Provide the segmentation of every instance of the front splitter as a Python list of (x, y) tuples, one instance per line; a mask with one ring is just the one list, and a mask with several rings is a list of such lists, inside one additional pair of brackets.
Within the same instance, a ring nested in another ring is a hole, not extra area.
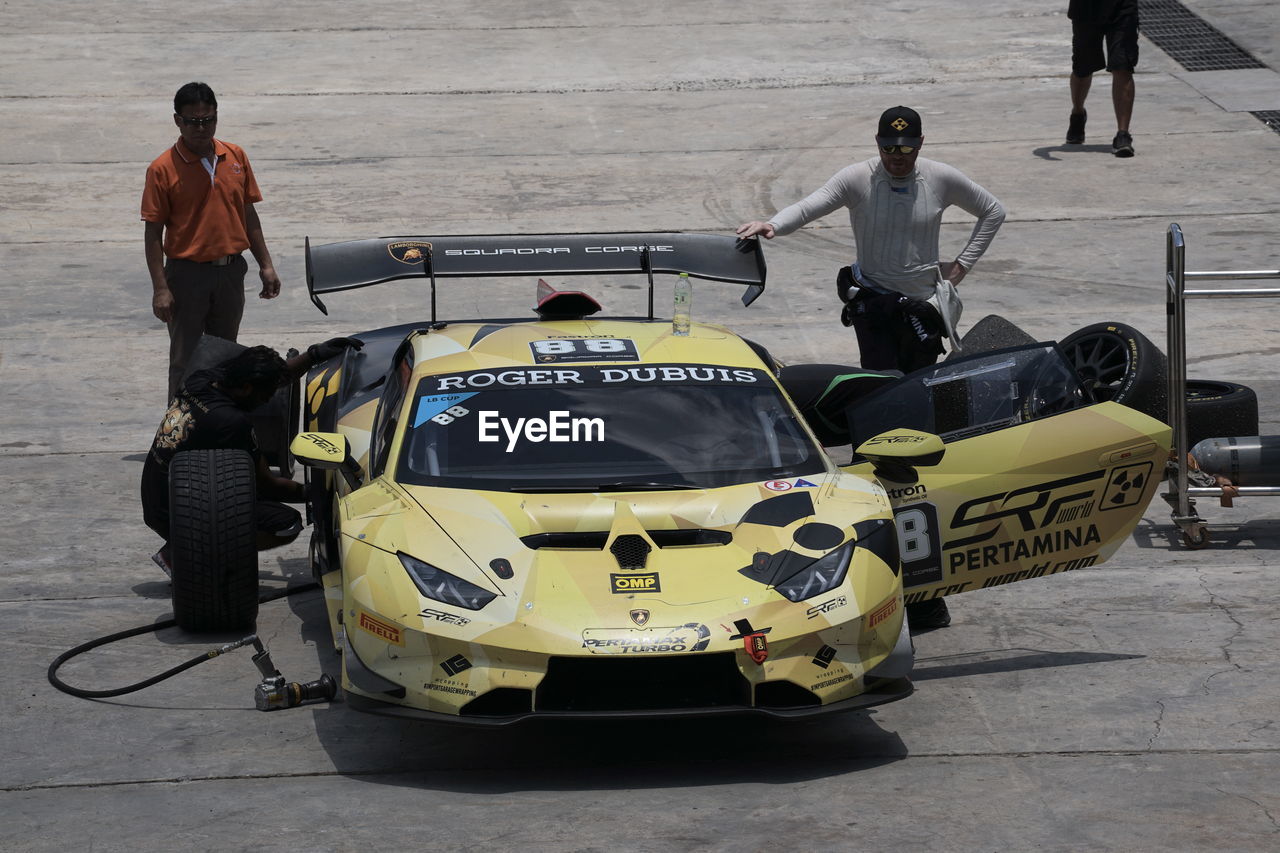
[(722, 706), (697, 708), (589, 711), (532, 711), (520, 714), (500, 716), (464, 716), (440, 713), (381, 701), (344, 691), (344, 699), (353, 710), (384, 716), (440, 723), (482, 727), (500, 727), (536, 720), (676, 719), (727, 716), (760, 716), (777, 719), (805, 719), (824, 715), (855, 711), (903, 699), (912, 694), (914, 687), (908, 677), (882, 682), (854, 697), (825, 705), (773, 708), (746, 706)]

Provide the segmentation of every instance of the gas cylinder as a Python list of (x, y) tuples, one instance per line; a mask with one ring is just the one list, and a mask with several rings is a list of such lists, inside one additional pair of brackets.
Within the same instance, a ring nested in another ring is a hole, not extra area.
[(1224, 476), (1237, 486), (1280, 486), (1280, 436), (1263, 436), (1225, 437), (1206, 438), (1197, 443), (1189, 452), (1200, 468), (1208, 473)]

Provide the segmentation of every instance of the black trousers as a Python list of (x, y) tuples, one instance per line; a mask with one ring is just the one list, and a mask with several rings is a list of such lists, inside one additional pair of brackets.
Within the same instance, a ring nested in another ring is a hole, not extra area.
[(899, 370), (905, 374), (934, 364), (943, 351), (941, 341), (943, 330), (941, 317), (931, 304), (907, 298), (895, 293), (877, 293), (860, 288), (846, 309), (846, 316), (851, 322), (857, 337), (862, 367), (875, 370)]

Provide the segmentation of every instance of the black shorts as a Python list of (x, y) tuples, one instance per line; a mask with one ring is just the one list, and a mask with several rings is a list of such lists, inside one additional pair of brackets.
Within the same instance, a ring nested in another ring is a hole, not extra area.
[(1072, 73), (1078, 77), (1086, 77), (1099, 70), (1132, 72), (1138, 63), (1138, 0), (1119, 0), (1106, 18), (1090, 18), (1082, 17), (1073, 19), (1072, 58)]

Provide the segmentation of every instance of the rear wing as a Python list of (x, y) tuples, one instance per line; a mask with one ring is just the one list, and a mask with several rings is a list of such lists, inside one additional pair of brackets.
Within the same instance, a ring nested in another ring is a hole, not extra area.
[(435, 283), (437, 278), (496, 277), (547, 275), (619, 274), (647, 275), (649, 283), (649, 318), (653, 318), (653, 273), (686, 274), (694, 278), (744, 285), (743, 305), (749, 305), (764, 291), (766, 267), (758, 240), (741, 240), (718, 234), (634, 233), (388, 237), (312, 246), (307, 238), (305, 252), (307, 286), (312, 301), (324, 314), (328, 312), (319, 295), (416, 277), (430, 281), (432, 321), (436, 319)]

